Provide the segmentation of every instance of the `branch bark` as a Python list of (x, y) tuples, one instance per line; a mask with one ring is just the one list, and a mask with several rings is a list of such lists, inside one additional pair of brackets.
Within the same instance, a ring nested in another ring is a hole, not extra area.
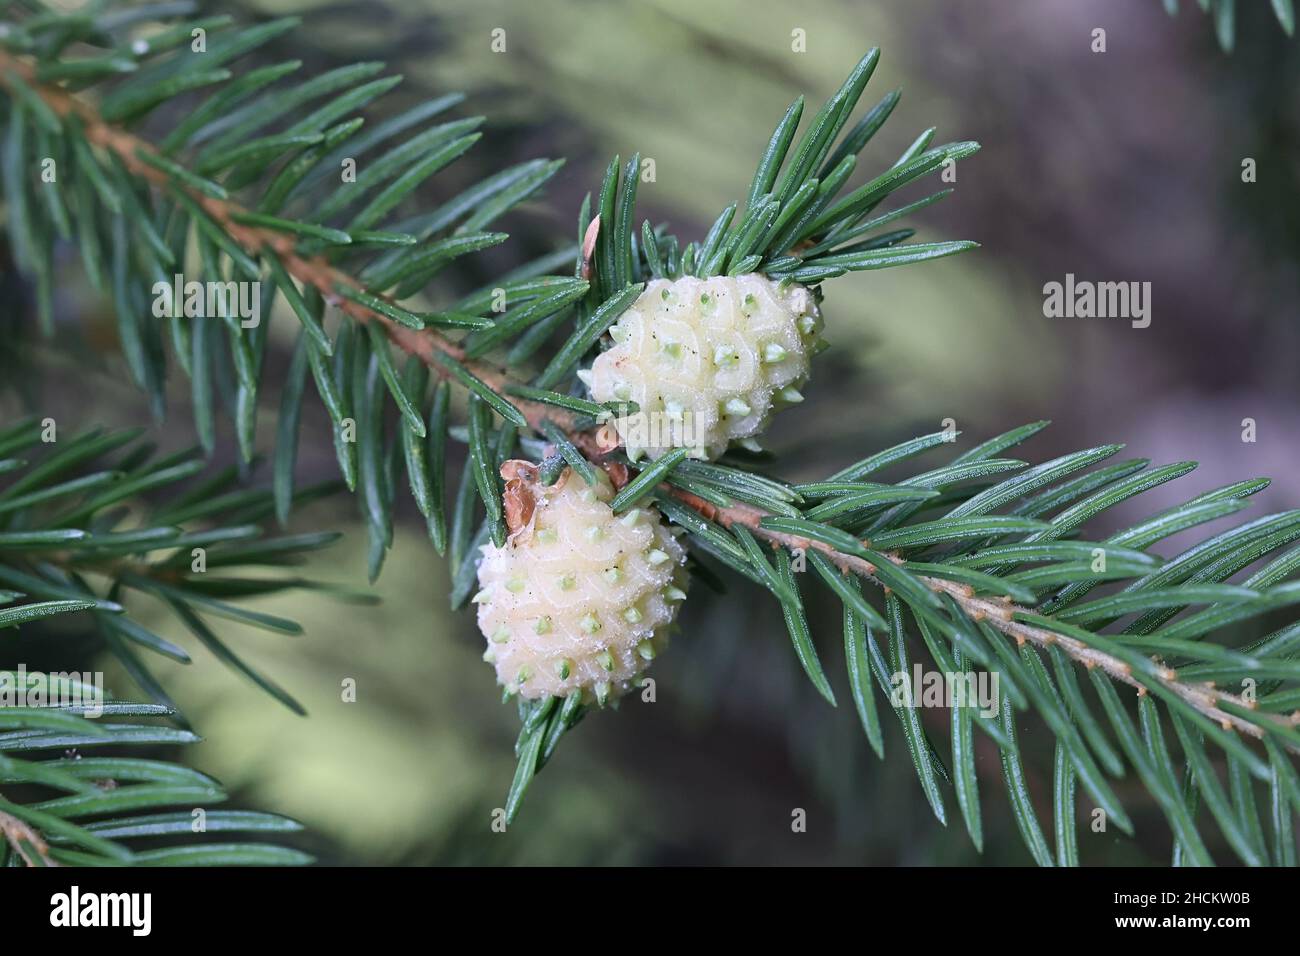
[[(49, 845), (37, 830), (11, 814), (0, 811), (0, 834), (15, 852), (24, 862), (27, 867), (46, 866), (58, 866), (59, 864), (49, 856)], [(38, 859), (33, 859), (30, 853), (35, 853)]]

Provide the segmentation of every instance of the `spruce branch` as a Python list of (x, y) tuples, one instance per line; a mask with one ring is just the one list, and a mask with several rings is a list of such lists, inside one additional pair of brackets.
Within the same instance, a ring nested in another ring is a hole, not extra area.
[[(891, 700), (927, 802), (945, 823), (944, 790), (950, 780), (973, 842), (983, 841), (971, 736), (976, 727), (997, 744), (1012, 813), (1036, 862), (1053, 862), (1028, 789), (1012, 710), (1034, 709), (1057, 739), (1053, 799), (1060, 863), (1075, 863), (1074, 798), (1079, 786), (1125, 831), (1133, 828), (1109, 781), (1134, 768), (1170, 823), (1180, 860), (1211, 862), (1195, 816), (1202, 797), (1234, 852), (1247, 863), (1295, 861), (1289, 806), (1300, 812), (1300, 788), (1291, 754), (1300, 746), (1300, 626), (1285, 626), (1246, 646), (1208, 639), (1300, 603), (1300, 548), (1284, 551), (1236, 585), (1229, 579), (1300, 538), (1300, 512), (1269, 515), (1209, 537), (1166, 562), (1146, 550), (1171, 534), (1235, 513), (1268, 482), (1249, 480), (1206, 493), (1095, 543), (1078, 538), (1084, 524), (1105, 510), (1192, 470), (1192, 462), (1149, 469), (1145, 459), (1104, 464), (1121, 446), (1086, 449), (1037, 465), (1001, 456), (1044, 427), (1036, 422), (988, 440), (945, 464), (890, 485), (874, 475), (956, 438), (930, 434), (872, 454), (820, 481), (794, 485), (760, 472), (752, 429), (724, 432), (708, 454), (662, 447), (643, 464), (619, 422), (667, 391), (650, 369), (644, 396), (596, 374), (659, 304), (685, 289), (678, 317), (701, 336), (719, 296), (788, 336), (783, 341), (710, 343), (695, 354), (712, 368), (683, 393), (736, 422), (764, 422), (771, 403), (798, 404), (805, 368), (756, 397), (724, 392), (720, 372), (750, 358), (759, 367), (808, 362), (817, 351), (823, 283), (845, 273), (928, 261), (976, 248), (973, 242), (915, 242), (898, 220), (947, 196), (947, 189), (880, 213), (894, 193), (976, 152), (971, 141), (934, 146), (930, 128), (879, 174), (851, 187), (859, 157), (899, 102), (894, 91), (849, 125), (880, 55), (869, 51), (798, 136), (805, 101), (796, 99), (774, 130), (744, 200), (724, 207), (702, 239), (686, 242), (636, 215), (640, 156), (614, 160), (578, 215), (579, 250), (562, 249), (435, 313), (403, 305), (453, 260), (504, 239), (483, 227), (547, 180), (553, 165), (503, 172), (435, 211), (387, 221), (412, 188), (473, 145), (473, 121), (422, 132), (371, 166), (359, 195), (336, 192), (298, 219), (283, 211), (327, 170), (360, 127), (342, 117), (386, 89), (371, 63), (347, 67), (246, 103), (244, 98), (281, 77), (279, 65), (234, 78), (220, 65), (287, 26), (271, 24), (231, 36), (214, 62), (171, 58), (113, 89), (95, 111), (58, 83), (114, 74), (114, 61), (84, 66), (34, 42), (0, 63), (11, 106), (6, 168), (18, 241), (47, 301), (51, 269), (35, 238), (78, 231), (89, 270), (99, 269), (98, 226), (29, 205), (20, 183), (28, 137), (64, 137), (83, 174), (74, 211), (111, 218), (117, 305), (127, 359), (140, 383), (158, 393), (159, 375), (122, 276), (147, 277), (192, 230), (207, 271), (267, 275), (303, 326), (282, 400), (273, 489), (256, 507), (284, 518), (293, 500), (298, 411), (309, 373), (332, 418), (341, 472), (359, 497), (370, 535), (373, 578), (392, 539), (396, 475), (404, 471), (435, 546), (451, 558), (453, 607), (468, 601), (491, 554), (506, 594), (527, 584), (511, 577), (516, 536), (528, 537), (538, 494), (598, 535), (660, 534), (660, 515), (686, 537), (697, 576), (714, 560), (770, 592), (780, 604), (797, 658), (819, 694), (835, 703), (790, 558), (801, 554), (842, 606), (846, 663), (856, 709), (873, 750), (884, 752), (876, 687)], [(570, 660), (553, 661), (564, 695), (519, 693), (534, 671), (516, 670), (501, 682), (520, 708), (519, 765), (505, 805), (510, 819), (562, 737), (611, 692), (601, 675), (572, 690)], [(894, 703), (891, 674), (906, 673), (916, 639), (943, 672), (1002, 674), (1007, 693), (996, 718), (952, 706), (952, 773), (913, 707)], [(107, 596), (78, 588), (70, 541), (54, 536), (23, 547), (64, 547), (61, 586), (35, 598), (113, 602), (120, 588), (143, 588), (171, 607), (201, 642), (225, 656), (198, 610), (230, 611), (229, 602), (115, 565)], [(267, 339), (230, 330), (229, 356), (240, 390), (234, 413), (242, 452), (251, 459), (256, 390)], [(173, 322), (178, 358), (195, 385), (197, 425), (211, 442), (209, 325)], [(220, 89), (156, 149), (128, 128), (157, 104), (209, 85)], [(670, 621), (685, 588), (661, 580), (676, 546), (635, 550), (656, 573), (653, 611)], [(1277, 812), (1272, 846), (1255, 836), (1253, 779), (1268, 784)], [(643, 609), (616, 600), (617, 575), (595, 587), (627, 637)], [(524, 622), (506, 598), (488, 642), (509, 642), (521, 623), (544, 635), (551, 619)], [(146, 205), (141, 183), (174, 205), (137, 219), (140, 257), (127, 255), (128, 216)], [(269, 133), (263, 129), (311, 98), (345, 89), (338, 102)], [(445, 475), (448, 439), (468, 449), (459, 486)], [(1074, 666), (1083, 665), (1111, 730), (1094, 718)], [(468, 395), (468, 423), (450, 423), (450, 384)], [(199, 496), (169, 512), (171, 522), (209, 516)], [(583, 661), (614, 673), (609, 646), (599, 644)], [(1180, 779), (1165, 741), (1170, 726), (1188, 766)], [(272, 181), (254, 202), (231, 197), (262, 177)], [(659, 632), (631, 645), (645, 662), (657, 653)], [(1113, 684), (1138, 690), (1136, 725)], [(322, 321), (327, 303), (345, 317), (331, 338)], [(1218, 781), (1211, 743), (1230, 773), (1231, 797)], [(863, 578), (884, 590), (883, 611), (861, 592)], [(579, 623), (589, 637), (607, 626), (590, 612)], [(512, 306), (487, 315), (499, 290)], [(48, 531), (78, 530), (68, 516)], [(390, 345), (409, 357), (399, 370)], [(1081, 604), (1100, 585), (1115, 589)]]
[[(201, 739), (187, 729), (147, 721), (176, 717), (169, 707), (121, 700), (78, 675), (0, 670), (0, 686), (7, 702), (0, 710), (0, 866), (136, 866), (296, 866), (312, 862), (306, 853), (263, 839), (301, 832), (302, 825), (277, 813), (217, 809), (229, 796), (215, 780), (172, 759), (134, 756), (135, 749), (189, 745)], [(221, 842), (208, 835), (244, 835), (242, 842)], [(93, 756), (100, 747), (109, 747), (110, 756)]]
[[(128, 591), (163, 601), (210, 652), (291, 709), (304, 712), (289, 694), (240, 659), (206, 621), (208, 615), (279, 633), (300, 633), (296, 622), (247, 607), (244, 599), (299, 588), (330, 590), (326, 585), (284, 574), (305, 555), (338, 539), (333, 533), (266, 537), (258, 522), (272, 510), (271, 492), (237, 489), (235, 470), (186, 485), (203, 467), (194, 449), (158, 459), (136, 432), (89, 431), (56, 441), (34, 420), (0, 428), (0, 561), (0, 632), (33, 627), (54, 618), (84, 621), (153, 702), (141, 703), (114, 697), (91, 672), (46, 674), (9, 660), (0, 669), (0, 865), (301, 865), (312, 861), (305, 853), (261, 839), (298, 832), (302, 825), (276, 814), (215, 809), (228, 795), (216, 781), (173, 760), (131, 755), (133, 748), (169, 747), (198, 741), (156, 679), (146, 658), (153, 653), (186, 665), (192, 660), (186, 649), (138, 622), (123, 602)], [(239, 836), (238, 843), (195, 837), (195, 833)], [(166, 490), (180, 492), (162, 503), (152, 499)], [(302, 489), (300, 501), (329, 489)], [(90, 756), (101, 747), (110, 747), (110, 757)], [(371, 597), (337, 592), (347, 599), (369, 601)], [(282, 572), (250, 576), (252, 568)]]
[[(1238, 29), (1237, 0), (1196, 0), (1201, 12), (1212, 18), (1216, 40), (1224, 53), (1233, 53)], [(1273, 17), (1288, 38), (1295, 37), (1296, 21), (1294, 0), (1268, 0)], [(1162, 0), (1165, 11), (1170, 16), (1176, 16), (1179, 11), (1179, 0)]]
[[(543, 274), (560, 260), (550, 255), (444, 311), (417, 311), (403, 304), (458, 259), (503, 241), (506, 234), (481, 230), (540, 189), (561, 164), (539, 159), (511, 167), (474, 184), (433, 211), (389, 222), (414, 190), (474, 145), (481, 117), (418, 128), (460, 100), (454, 95), (423, 103), (363, 133), (364, 118), (345, 119), (394, 86), (400, 78), (373, 79), (383, 64), (346, 66), (291, 87), (283, 81), (301, 65), (293, 60), (236, 75), (223, 67), (297, 25), (292, 17), (237, 31), (229, 18), (176, 24), (163, 39), (127, 43), (119, 32), (129, 23), (109, 15), (67, 21), (68, 37), (112, 49), (131, 69), (98, 71), (39, 38), (58, 18), (19, 19), (0, 40), (0, 89), (12, 104), (4, 169), (18, 263), (34, 276), (43, 328), (51, 332), (52, 236), (76, 236), (93, 283), (111, 287), (127, 367), (161, 413), (167, 337), (179, 368), (190, 377), (196, 429), (209, 453), (216, 437), (212, 382), (232, 367), (237, 393), (231, 411), (242, 456), (253, 459), (258, 394), (268, 339), (265, 322), (247, 331), (219, 299), (224, 333), (175, 311), (160, 323), (148, 319), (141, 290), (169, 280), (195, 247), (209, 286), (239, 279), (261, 281), (264, 313), (278, 291), (303, 327), (294, 367), (299, 382), (309, 373), (332, 419), (340, 469), (348, 486), (360, 491), (372, 539), (370, 577), (378, 576), (391, 536), (386, 493), (374, 488), (385, 439), (358, 426), (360, 410), (382, 433), (386, 407), (395, 404), (418, 437), (425, 437), (421, 413), (428, 381), (396, 370), (388, 348), (460, 382), (517, 425), (536, 427), (547, 412), (535, 405), (525, 413), (498, 392), (501, 371), (438, 330), (491, 330), (503, 300), (502, 324), (563, 322), (585, 281)], [(157, 146), (131, 128), (159, 107), (215, 86), (216, 90)], [(39, 191), (49, 209), (29, 201), (27, 172), (34, 150), (72, 164), (73, 202), (47, 183)], [(277, 516), (286, 521), (294, 485), (296, 424), (276, 455)], [(419, 130), (311, 205), (332, 172), (415, 128)], [(296, 422), (305, 387), (288, 390), (281, 423)], [(295, 122), (282, 119), (293, 108), (332, 93), (337, 95)], [(141, 16), (164, 19), (184, 14), (184, 7), (158, 7)], [(189, 35), (212, 31), (211, 47), (189, 49)], [(326, 305), (343, 317), (337, 335), (326, 331)], [(107, 276), (100, 262), (106, 245), (113, 250)], [(100, 95), (93, 105), (82, 92), (92, 86)], [(443, 516), (430, 514), (431, 535)], [(256, 136), (274, 123), (281, 131)]]
[[(212, 219), (252, 260), (270, 254), (301, 286), (314, 288), (326, 303), (363, 325), (376, 323), (398, 349), (418, 359), (444, 379), (455, 375), (436, 355), (441, 354), (464, 366), (469, 373), (500, 394), (506, 381), (501, 369), (476, 360), (466, 360), (465, 350), (431, 328), (414, 329), (392, 317), (399, 306), (390, 296), (375, 294), (372, 306), (343, 290), (365, 290), (360, 280), (334, 266), (323, 254), (306, 256), (299, 253), (297, 233), (256, 225), (258, 217), (207, 182), (192, 182), (182, 168), (170, 162), (149, 142), (102, 119), (93, 108), (62, 89), (36, 82), (36, 68), (0, 49), (0, 84), (17, 96), (21, 83), (61, 120), (74, 115), (82, 122), (87, 142), (115, 153), (130, 173), (165, 193), (184, 195)], [(544, 405), (521, 401), (535, 428), (548, 413)]]
[[(0, 588), (0, 627), (22, 626), (49, 616), (82, 612), (144, 693), (163, 706), (175, 709), (138, 650), (189, 664), (190, 652), (135, 621), (123, 603), (126, 592), (151, 597), (170, 609), (207, 650), (293, 711), (305, 713), (296, 700), (269, 678), (248, 666), (205, 621), (207, 614), (278, 634), (302, 633), (297, 622), (243, 606), (244, 598), (302, 589), (334, 593), (345, 600), (371, 602), (372, 598), (286, 573), (307, 556), (338, 541), (336, 532), (267, 536), (263, 521), (275, 507), (272, 490), (240, 488), (234, 468), (191, 484), (204, 468), (195, 448), (154, 460), (152, 448), (139, 441), (139, 433), (94, 429), (50, 443), (54, 452), (33, 455), (44, 445), (41, 423), (28, 420), (0, 430), (0, 470), (11, 471), (11, 481), (0, 490)], [(329, 484), (299, 490), (299, 504), (337, 490)], [(253, 569), (272, 569), (272, 575), (249, 576)], [(157, 494), (173, 491), (172, 499), (158, 503)]]
[[(1084, 640), (1058, 630), (1027, 623), (1040, 615), (1015, 603), (1009, 596), (993, 597), (978, 595), (971, 585), (918, 573), (917, 579), (933, 592), (949, 595), (971, 623), (985, 622), (1020, 646), (1027, 642), (1044, 649), (1060, 646), (1072, 659), (1090, 670), (1098, 668), (1112, 679), (1128, 685), (1144, 695), (1152, 682), (1166, 688), (1227, 731), (1236, 730), (1258, 739), (1266, 737), (1265, 722), (1275, 724), (1279, 730), (1300, 726), (1300, 709), (1288, 716), (1260, 713), (1254, 722), (1218, 706), (1224, 701), (1238, 711), (1256, 711), (1254, 703), (1209, 684), (1193, 684), (1178, 680), (1177, 670), (1158, 664), (1148, 672), (1136, 671), (1131, 662), (1090, 645)], [(790, 552), (820, 551), (841, 571), (870, 581), (889, 593), (890, 586), (878, 576), (875, 564), (857, 554), (846, 553), (823, 541), (774, 530), (764, 525), (764, 519), (779, 517), (742, 502), (721, 508), (680, 489), (665, 485), (663, 489), (686, 503), (704, 517), (730, 529), (738, 525)], [(883, 555), (900, 568), (907, 568), (907, 561), (897, 554)], [(1283, 746), (1300, 755), (1300, 745), (1288, 741)], [(859, 545), (868, 549), (871, 543), (864, 539)]]

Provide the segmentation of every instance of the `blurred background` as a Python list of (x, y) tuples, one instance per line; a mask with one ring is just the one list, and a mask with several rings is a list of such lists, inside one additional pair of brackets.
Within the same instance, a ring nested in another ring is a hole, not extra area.
[[(1300, 45), (1285, 38), (1264, 2), (1239, 4), (1236, 51), (1224, 55), (1194, 3), (1171, 19), (1156, 0), (1003, 0), (978, 4), (922, 0), (714, 0), (500, 2), (496, 0), (275, 0), (204, 7), (249, 18), (297, 12), (306, 22), (259, 53), (267, 61), (302, 58), (305, 76), (358, 60), (383, 59), (407, 80), (381, 104), (389, 112), (455, 89), (469, 94), (459, 113), (489, 116), (483, 143), (424, 190), (429, 208), (467, 182), (536, 155), (568, 158), (547, 192), (503, 221), (513, 240), (443, 278), (447, 300), (574, 238), (578, 206), (614, 153), (654, 158), (658, 181), (641, 186), (641, 214), (698, 238), (724, 205), (742, 198), (773, 125), (798, 92), (818, 104), (872, 45), (884, 51), (862, 107), (901, 86), (903, 101), (862, 159), (858, 182), (886, 168), (925, 127), (938, 126), (937, 142), (978, 139), (984, 149), (958, 166), (955, 195), (911, 221), (921, 239), (976, 239), (983, 248), (946, 261), (834, 279), (825, 288), (828, 341), (800, 412), (778, 417), (768, 441), (784, 478), (809, 481), (893, 442), (958, 422), (964, 447), (1032, 419), (1055, 422), (1022, 451), (1036, 461), (1103, 442), (1128, 442), (1126, 456), (1202, 462), (1200, 470), (1139, 500), (1145, 514), (1231, 480), (1267, 474), (1275, 483), (1255, 500), (1254, 515), (1300, 505), (1300, 416), (1296, 406), (1300, 322)], [(447, 610), (447, 572), (406, 501), (393, 552), (377, 585), (380, 607), (342, 605), (308, 594), (264, 603), (303, 622), (307, 636), (291, 640), (225, 627), (232, 646), (300, 698), (311, 714), (299, 719), (207, 657), (157, 670), (206, 741), (189, 758), (237, 792), (241, 803), (291, 814), (310, 828), (301, 844), (331, 864), (1027, 864), (1008, 809), (995, 749), (981, 736), (986, 853), (977, 854), (958, 820), (943, 828), (928, 810), (895, 725), (887, 727), (885, 763), (870, 754), (841, 676), (838, 606), (818, 596), (809, 609), (841, 706), (828, 708), (800, 672), (775, 603), (731, 577), (724, 597), (697, 586), (673, 649), (656, 663), (657, 703), (628, 699), (617, 713), (594, 715), (567, 737), (506, 834), (488, 829), (513, 775), (517, 714), (500, 700), (471, 614)], [(79, 316), (52, 345), (30, 342), (38, 376), (18, 381), (12, 342), (0, 372), (26, 394), (0, 398), (6, 416), (26, 403), (72, 427), (147, 422), (147, 405), (122, 374), (106, 303), (94, 301), (70, 256), (58, 309)], [(1136, 330), (1124, 319), (1044, 318), (1043, 284), (1066, 277), (1152, 283), (1151, 326)], [(1080, 832), (1083, 861), (1095, 864), (1166, 863), (1172, 843), (1158, 814), (1131, 780), (1119, 787), (1140, 837)], [(296, 529), (338, 528), (349, 534), (305, 573), (365, 587), (364, 529), (346, 495), (295, 514)], [(327, 417), (307, 401), (299, 464), (304, 481), (335, 475)], [(1019, 726), (1041, 815), (1049, 820), (1051, 734), (1029, 717)], [(259, 445), (271, 450), (279, 375), (298, 326), (276, 315), (279, 357), (264, 386)], [(168, 448), (193, 443), (186, 389), (179, 380), (152, 437)], [(173, 620), (143, 604), (134, 610), (161, 633), (190, 645)], [(7, 322), (22, 318), (13, 275), (4, 280)], [(234, 460), (234, 433), (225, 421), (217, 461)], [(340, 702), (343, 679), (357, 680), (357, 703)], [(794, 809), (807, 810), (807, 833), (791, 833)], [(807, 53), (791, 52), (793, 29), (806, 31)], [(1242, 442), (1242, 419), (1256, 421), (1257, 442)], [(505, 29), (506, 52), (491, 52), (493, 29)], [(1242, 182), (1243, 159), (1256, 161), (1257, 182)], [(1092, 52), (1094, 28), (1106, 30), (1106, 53)], [(134, 691), (105, 658), (113, 688)], [(944, 739), (947, 714), (924, 713)]]

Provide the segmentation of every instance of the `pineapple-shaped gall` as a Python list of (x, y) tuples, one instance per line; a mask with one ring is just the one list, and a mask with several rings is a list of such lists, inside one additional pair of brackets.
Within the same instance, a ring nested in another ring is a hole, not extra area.
[(779, 283), (755, 273), (744, 276), (653, 280), (608, 332), (615, 344), (596, 359), (591, 369), (579, 373), (597, 402), (632, 401), (639, 410), (614, 422), (630, 460), (657, 457), (676, 447), (689, 447), (691, 457), (710, 459), (720, 456), (732, 440), (748, 440), (763, 431), (774, 408), (803, 400), (798, 388), (806, 381), (815, 338), (821, 327), (820, 314), (812, 291), (796, 283)]
[(568, 469), (552, 487), (540, 484), (537, 466), (523, 461), (508, 461), (500, 470), (506, 482), (505, 506), (511, 532), (505, 547), (485, 546), (479, 568), (478, 623), (487, 640), (485, 659), (494, 664), (500, 684), (528, 699), (581, 692), (584, 701), (604, 703), (625, 693), (666, 643), (668, 628), (686, 594), (685, 551), (653, 508), (637, 508), (616, 516), (608, 503), (615, 492), (603, 471), (594, 487)]

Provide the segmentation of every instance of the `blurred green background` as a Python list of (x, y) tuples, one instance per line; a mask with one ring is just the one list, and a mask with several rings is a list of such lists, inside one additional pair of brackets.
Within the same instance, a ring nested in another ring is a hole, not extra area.
[[(513, 241), (474, 260), (433, 294), (450, 298), (529, 258), (574, 240), (578, 205), (613, 153), (653, 157), (658, 181), (641, 187), (642, 214), (696, 238), (724, 205), (742, 197), (773, 124), (798, 92), (820, 102), (870, 46), (884, 52), (864, 102), (901, 86), (903, 102), (864, 156), (859, 181), (887, 166), (926, 126), (939, 126), (937, 142), (977, 138), (985, 148), (959, 166), (956, 195), (918, 217), (919, 239), (974, 238), (982, 249), (936, 263), (846, 277), (825, 286), (828, 341), (801, 411), (780, 417), (768, 441), (789, 480), (818, 477), (886, 444), (957, 421), (967, 444), (1034, 418), (1056, 423), (1024, 450), (1036, 460), (1102, 442), (1128, 441), (1128, 455), (1203, 461), (1201, 471), (1142, 500), (1146, 512), (1229, 480), (1265, 473), (1276, 479), (1255, 509), (1300, 505), (1296, 377), (1299, 349), (1300, 57), (1259, 4), (1242, 5), (1236, 53), (1219, 52), (1208, 20), (1191, 5), (1171, 20), (1154, 0), (1008, 0), (977, 4), (936, 0), (775, 2), (403, 0), (315, 3), (208, 4), (210, 12), (303, 15), (306, 24), (261, 52), (266, 61), (301, 57), (305, 76), (360, 59), (381, 59), (406, 77), (385, 111), (455, 89), (470, 94), (458, 112), (489, 116), (484, 142), (422, 193), (430, 207), (470, 180), (535, 155), (569, 159), (546, 194), (504, 220)], [(959, 822), (945, 829), (930, 815), (895, 727), (889, 728), (883, 765), (868, 752), (838, 665), (828, 666), (842, 705), (829, 709), (801, 675), (775, 604), (732, 578), (722, 598), (697, 585), (674, 647), (654, 665), (659, 699), (584, 720), (535, 782), (519, 820), (503, 835), (488, 828), (510, 785), (517, 718), (500, 700), (471, 615), (447, 610), (445, 569), (406, 502), (393, 551), (377, 586), (378, 608), (337, 603), (308, 593), (264, 603), (306, 625), (306, 637), (288, 639), (224, 628), (234, 648), (293, 692), (311, 713), (300, 720), (208, 658), (158, 671), (205, 741), (190, 758), (238, 792), (240, 802), (294, 815), (310, 827), (303, 843), (327, 863), (1025, 864), (1029, 861), (1007, 809), (995, 750), (981, 750), (987, 852), (977, 855)], [(24, 383), (30, 403), (72, 425), (145, 422), (145, 402), (121, 382), (108, 313), (70, 276), (60, 307), (100, 318), (38, 349), (40, 379)], [(1082, 279), (1152, 282), (1153, 324), (1139, 331), (1122, 320), (1045, 319), (1041, 286), (1070, 272)], [(1085, 863), (1165, 863), (1171, 843), (1159, 816), (1130, 781), (1119, 790), (1137, 820), (1139, 840), (1080, 830)], [(306, 573), (364, 587), (364, 531), (346, 497), (297, 513), (294, 527), (349, 532)], [(307, 403), (299, 465), (305, 480), (334, 475), (326, 416)], [(1019, 729), (1033, 761), (1031, 787), (1047, 805), (1051, 734), (1028, 718)], [(152, 430), (168, 448), (192, 442), (185, 389), (176, 382), (168, 419)], [(818, 597), (809, 608), (828, 665), (839, 660), (839, 607)], [(278, 389), (266, 386), (259, 445), (270, 450)], [(151, 628), (189, 644), (168, 616), (141, 603)], [(297, 325), (287, 320), (269, 382), (274, 383)], [(233, 435), (225, 422), (218, 461), (233, 461)], [(1242, 418), (1258, 422), (1258, 442), (1241, 443)], [(1257, 160), (1258, 182), (1241, 182), (1242, 158)], [(1107, 30), (1107, 53), (1090, 51), (1093, 28)], [(807, 810), (807, 833), (790, 832), (793, 809)], [(807, 53), (791, 52), (791, 30), (806, 31)], [(344, 679), (356, 679), (357, 702), (341, 702)], [(505, 29), (506, 52), (491, 52), (493, 29)], [(929, 712), (937, 737), (945, 738), (946, 713)]]

